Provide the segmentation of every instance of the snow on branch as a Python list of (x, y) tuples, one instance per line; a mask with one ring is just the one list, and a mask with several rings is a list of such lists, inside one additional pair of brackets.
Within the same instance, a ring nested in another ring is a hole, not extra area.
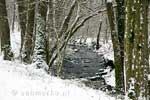
[(150, 74), (148, 74), (148, 79), (150, 82)]
[(113, 0), (107, 0), (107, 3), (112, 3)]

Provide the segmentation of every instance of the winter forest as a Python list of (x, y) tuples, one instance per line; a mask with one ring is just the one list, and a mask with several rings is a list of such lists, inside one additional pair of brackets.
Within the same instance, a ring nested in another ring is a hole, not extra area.
[(150, 100), (150, 38), (150, 0), (0, 0), (0, 100)]

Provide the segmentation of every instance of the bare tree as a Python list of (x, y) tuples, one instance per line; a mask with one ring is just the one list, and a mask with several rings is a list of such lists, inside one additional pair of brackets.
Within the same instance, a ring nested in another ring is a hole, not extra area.
[(120, 43), (119, 40), (119, 35), (116, 30), (115, 25), (115, 17), (114, 13), (113, 6), (112, 2), (107, 2), (106, 7), (107, 5), (107, 11), (109, 23), (111, 32), (112, 44), (113, 42), (114, 56), (115, 70), (116, 86), (117, 93), (124, 92), (124, 74), (123, 63), (121, 59), (122, 59), (122, 54), (121, 56), (122, 51), (121, 50), (121, 46), (124, 45)]
[(97, 38), (96, 49), (98, 50), (100, 47), (99, 40), (100, 42), (100, 36), (102, 24), (102, 20), (100, 20), (99, 30), (98, 31)]
[[(80, 14), (80, 9), (81, 11), (79, 3), (75, 0), (73, 1), (68, 13), (62, 23), (62, 25), (58, 34), (57, 38), (61, 39), (60, 38), (64, 41), (61, 41), (61, 44), (59, 44), (59, 47), (56, 43), (52, 49), (51, 53), (52, 55), (50, 56), (49, 67), (50, 65), (49, 72), (54, 62), (59, 56), (58, 49), (60, 53), (61, 52), (64, 51), (66, 46), (68, 42), (75, 33), (90, 19), (102, 12), (106, 11), (106, 9), (102, 9), (91, 14), (87, 16), (82, 18), (82, 16)], [(69, 23), (72, 16), (72, 14), (76, 5), (77, 5), (76, 16), (73, 21), (71, 25), (69, 24), (67, 23)]]
[[(35, 8), (35, 0), (27, 0), (26, 6), (27, 4), (26, 10), (25, 10), (27, 15), (26, 16), (26, 23), (25, 21), (26, 25), (27, 26), (23, 26), (25, 27), (25, 31), (24, 35), (25, 34), (23, 38), (23, 44), (21, 52), (22, 57), (21, 55), (21, 57), (23, 62), (27, 63), (31, 63), (31, 58), (33, 51), (33, 36), (34, 22), (34, 16), (35, 12), (34, 14)], [(23, 32), (23, 29), (22, 30)]]
[(21, 29), (21, 50), (23, 46), (23, 44), (24, 40), (23, 42), (24, 39), (26, 28), (27, 12), (26, 9), (27, 5), (25, 4), (27, 4), (27, 0), (17, 0), (18, 7), (19, 17), (19, 21)]

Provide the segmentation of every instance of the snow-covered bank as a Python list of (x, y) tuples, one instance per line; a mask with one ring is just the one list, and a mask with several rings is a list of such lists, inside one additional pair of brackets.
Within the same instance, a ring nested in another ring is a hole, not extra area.
[[(93, 50), (95, 51), (99, 54), (104, 55), (105, 58), (110, 60), (114, 60), (114, 55), (112, 41), (110, 40), (109, 39), (108, 43), (104, 43), (103, 39), (102, 41), (101, 39), (99, 43), (100, 44), (100, 48), (97, 50)], [(80, 44), (80, 42), (89, 46), (90, 47), (94, 45), (94, 43), (95, 45), (97, 40), (96, 39), (98, 38), (86, 38), (86, 40), (82, 40), (78, 39), (75, 40), (77, 44)]]
[(34, 68), (34, 65), (24, 65), (13, 62), (5, 61), (1, 60), (0, 63), (0, 100), (45, 100), (115, 100), (115, 98), (111, 97), (104, 93), (100, 91), (91, 89), (86, 87), (83, 85), (79, 84), (79, 83), (72, 80), (62, 80), (58, 78), (47, 75), (43, 70)]

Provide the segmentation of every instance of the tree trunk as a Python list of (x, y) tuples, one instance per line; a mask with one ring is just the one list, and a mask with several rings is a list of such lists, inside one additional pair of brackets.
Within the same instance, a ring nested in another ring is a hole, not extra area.
[(33, 52), (33, 40), (32, 42), (33, 38), (33, 34), (34, 20), (34, 16), (35, 12), (34, 14), (35, 8), (34, 10), (35, 6), (35, 2), (34, 4), (35, 0), (26, 0), (28, 1), (27, 4), (27, 11), (26, 15), (27, 13), (26, 17), (27, 17), (26, 23), (26, 27), (24, 39), (23, 41), (24, 41), (22, 50), (21, 54), (22, 52), (22, 61), (26, 63), (31, 63), (31, 56)]
[(27, 0), (17, 0), (18, 7), (19, 17), (19, 21), (21, 29), (21, 49), (22, 51), (23, 44), (24, 40), (23, 42), (24, 38), (26, 29), (26, 25), (27, 15), (26, 17), (27, 13), (26, 8), (27, 7), (26, 3), (27, 5)]
[(142, 0), (144, 1), (138, 0), (137, 0), (134, 2), (130, 0), (127, 0), (127, 12), (126, 24), (125, 43), (125, 61), (126, 85), (126, 92), (130, 98), (134, 100), (138, 100), (140, 96), (143, 99), (149, 96), (148, 92), (147, 94), (148, 78), (148, 70), (149, 66), (148, 64), (149, 60), (148, 53), (148, 41), (147, 22), (147, 8), (146, 3), (147, 5), (147, 0)]
[(108, 29), (109, 25), (108, 24), (108, 20), (106, 16), (106, 21), (104, 22), (106, 22), (105, 35), (103, 42), (104, 43), (108, 43), (109, 38)]
[(4, 60), (11, 60), (11, 57), (12, 55), (10, 51), (11, 51), (10, 42), (10, 31), (8, 21), (7, 15), (6, 4), (5, 0), (1, 0), (0, 3), (0, 9), (1, 7), (0, 14), (0, 30), (1, 38), (1, 42), (0, 46), (1, 44), (1, 49), (4, 54)]
[[(69, 27), (69, 23), (71, 19), (71, 18), (73, 15), (73, 13), (75, 9), (76, 4), (76, 0), (73, 0), (73, 1), (69, 10), (69, 11), (63, 20), (59, 18), (60, 19), (56, 21), (56, 18), (60, 17), (58, 13), (61, 13), (62, 16), (62, 9), (61, 11), (59, 7), (59, 11), (60, 10), (59, 12), (57, 8), (56, 7), (60, 4), (56, 4), (56, 0), (53, 0), (53, 11), (54, 9), (53, 14), (53, 25), (52, 25), (54, 29), (55, 30), (51, 30), (55, 33), (56, 41), (56, 42), (52, 48), (50, 57), (49, 66), (50, 67), (52, 67), (52, 65), (54, 61), (55, 58), (56, 60), (57, 56), (57, 55), (63, 59), (61, 56), (62, 55), (63, 57), (63, 54), (61, 53), (57, 53), (59, 52), (63, 52), (61, 51), (59, 51), (61, 47), (61, 46), (65, 43), (61, 41), (65, 41), (65, 38), (67, 38), (69, 32), (67, 32)], [(61, 21), (62, 21), (62, 25), (60, 26), (59, 30), (57, 29)], [(56, 52), (57, 54), (54, 53)], [(63, 2), (62, 0), (61, 2)], [(63, 50), (63, 48), (61, 49)]]
[(140, 69), (144, 72), (142, 73), (144, 78), (142, 78), (145, 83), (143, 86), (145, 89), (145, 93), (143, 93), (144, 96), (150, 99), (150, 88), (146, 88), (149, 87), (150, 87), (150, 85), (148, 83), (149, 79), (148, 81), (148, 74), (150, 73), (149, 70), (149, 55), (148, 46), (149, 48), (148, 44), (149, 46), (148, 41), (148, 35), (149, 37), (148, 32), (148, 13), (149, 9), (148, 11), (149, 4), (149, 0), (143, 0), (141, 1), (141, 5), (142, 13), (141, 11), (142, 15), (141, 15), (143, 18), (143, 20), (141, 20), (141, 24), (140, 22), (142, 28), (141, 33), (142, 41), (141, 41), (143, 45), (143, 47), (141, 51), (142, 52), (143, 52), (141, 59), (142, 59), (141, 64), (143, 64), (144, 68), (142, 68)]
[[(115, 29), (115, 25), (114, 21), (115, 21), (114, 17), (114, 13), (113, 9), (112, 2), (107, 2), (107, 11), (109, 23), (110, 24), (111, 36), (113, 45), (114, 53), (114, 58), (115, 70), (116, 86), (117, 93), (120, 94), (120, 92), (124, 92), (124, 77), (123, 66), (120, 65), (122, 65), (121, 48), (120, 43), (118, 39), (118, 35)], [(121, 45), (123, 45), (122, 43)]]
[(100, 47), (99, 40), (100, 42), (100, 36), (102, 24), (102, 21), (100, 21), (99, 30), (98, 31), (97, 38), (96, 49), (97, 51)]
[(38, 10), (36, 12), (36, 18), (35, 25), (36, 23), (35, 27), (36, 31), (35, 29), (35, 45), (34, 49), (33, 62), (35, 62), (36, 63), (38, 68), (43, 68), (43, 65), (42, 64), (46, 63), (47, 59), (46, 58), (46, 40), (47, 42), (46, 38), (47, 40), (46, 36), (47, 32), (46, 34), (46, 20), (47, 10), (46, 3), (47, 2), (43, 1), (38, 2), (38, 0), (36, 0), (36, 7), (38, 7), (34, 9)]
[[(125, 9), (124, 0), (116, 0), (117, 7), (116, 8), (116, 17), (117, 31), (119, 41), (120, 49), (119, 56), (120, 54), (119, 60), (120, 58), (120, 66), (116, 67), (117, 68), (115, 73), (116, 75), (116, 78), (118, 77), (117, 76), (121, 76), (119, 77), (121, 78), (117, 79), (116, 80), (116, 88), (119, 89), (123, 88), (122, 89), (123, 93), (125, 91), (124, 86), (124, 80), (123, 82), (124, 78), (124, 73), (123, 75), (124, 69), (124, 47), (123, 43), (124, 45), (124, 40), (125, 26)], [(119, 82), (120, 81), (122, 82)], [(121, 84), (123, 85), (120, 85)]]

